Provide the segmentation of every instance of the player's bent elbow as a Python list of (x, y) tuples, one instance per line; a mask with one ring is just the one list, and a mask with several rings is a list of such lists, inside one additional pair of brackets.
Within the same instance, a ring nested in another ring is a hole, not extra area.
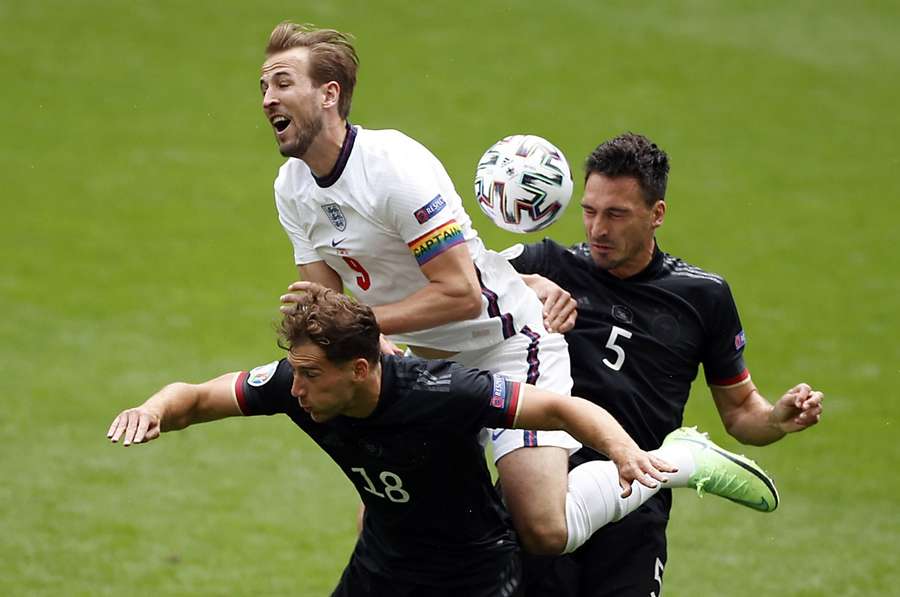
[(480, 293), (473, 297), (469, 296), (467, 302), (465, 312), (465, 319), (474, 319), (479, 317), (482, 311), (482, 302)]
[(462, 287), (456, 295), (454, 302), (454, 306), (457, 310), (460, 319), (474, 319), (479, 317), (482, 311), (482, 295), (479, 287), (468, 284), (463, 289)]

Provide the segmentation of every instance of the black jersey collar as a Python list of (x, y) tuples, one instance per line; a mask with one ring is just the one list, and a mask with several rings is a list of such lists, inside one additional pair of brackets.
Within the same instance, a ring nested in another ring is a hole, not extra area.
[(659, 247), (658, 242), (654, 238), (654, 250), (649, 264), (640, 272), (629, 278), (629, 280), (642, 281), (654, 278), (658, 273), (662, 267), (664, 254)]
[(358, 131), (347, 120), (346, 125), (346, 135), (338, 158), (333, 168), (330, 173), (323, 177), (318, 177), (313, 174), (313, 177), (317, 185), (321, 188), (326, 188), (332, 186), (340, 177), (349, 159), (355, 140)]

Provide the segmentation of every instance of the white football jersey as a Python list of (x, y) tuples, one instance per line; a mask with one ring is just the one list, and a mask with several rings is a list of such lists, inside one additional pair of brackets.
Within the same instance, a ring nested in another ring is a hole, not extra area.
[(281, 167), (274, 186), (278, 216), (294, 247), (295, 262), (301, 265), (323, 260), (342, 278), (345, 289), (350, 290), (361, 302), (373, 306), (396, 302), (423, 288), (428, 282), (419, 267), (457, 244), (466, 243), (476, 265), (482, 288), (483, 308), (480, 318), (446, 324), (432, 329), (393, 336), (393, 341), (451, 351), (471, 350), (495, 344), (515, 334), (526, 324), (541, 320), (541, 306), (535, 295), (526, 286), (506, 260), (483, 246), (446, 171), (436, 157), (422, 145), (397, 130), (367, 130), (358, 126), (350, 127), (334, 172), (324, 179), (316, 178), (303, 160), (291, 158)]

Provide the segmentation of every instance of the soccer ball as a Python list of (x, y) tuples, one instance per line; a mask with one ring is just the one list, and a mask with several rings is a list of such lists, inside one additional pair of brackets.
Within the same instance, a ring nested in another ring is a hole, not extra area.
[(562, 152), (545, 139), (534, 135), (514, 135), (503, 138), (488, 149), (480, 159), (476, 171), (474, 187), (479, 207), (496, 225), (511, 232), (524, 233), (537, 231), (548, 227), (560, 217), (571, 198), (573, 183), (569, 166)]

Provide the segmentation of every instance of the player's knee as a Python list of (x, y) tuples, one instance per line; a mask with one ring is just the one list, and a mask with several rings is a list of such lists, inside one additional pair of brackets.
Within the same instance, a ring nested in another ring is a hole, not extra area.
[(568, 535), (564, 520), (562, 524), (556, 524), (549, 522), (519, 525), (517, 530), (522, 548), (529, 553), (536, 555), (557, 555), (563, 553), (567, 543)]

